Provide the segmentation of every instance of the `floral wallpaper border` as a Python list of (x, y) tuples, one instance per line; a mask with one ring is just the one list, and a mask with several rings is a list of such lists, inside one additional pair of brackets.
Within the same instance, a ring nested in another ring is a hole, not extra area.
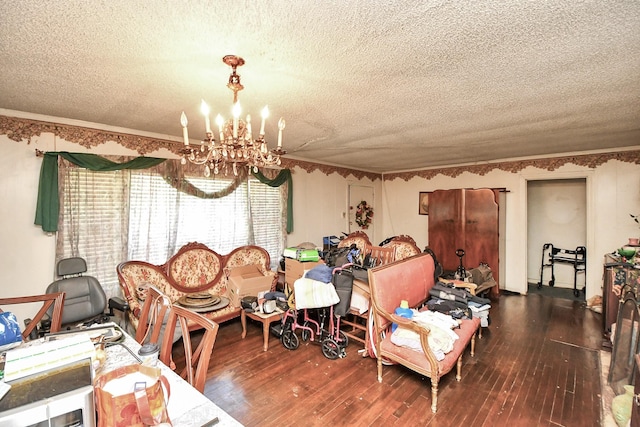
[[(64, 140), (75, 143), (89, 149), (111, 141), (115, 142), (142, 155), (148, 154), (163, 148), (177, 155), (182, 147), (182, 142), (115, 132), (83, 127), (0, 115), (0, 133), (17, 142), (26, 140), (29, 144), (32, 138), (43, 133), (51, 133)], [(466, 172), (483, 176), (496, 169), (507, 172), (517, 173), (530, 166), (546, 170), (553, 171), (568, 163), (593, 168), (612, 160), (640, 164), (640, 150), (566, 156), (547, 158), (489, 163), (384, 174), (385, 180), (403, 179), (407, 181), (415, 177), (430, 179), (440, 174), (454, 178)], [(381, 174), (287, 158), (282, 158), (282, 167), (291, 169), (297, 167), (309, 173), (317, 170), (328, 176), (334, 172), (345, 178), (351, 175), (357, 179), (367, 178), (373, 181), (383, 179)]]
[(415, 177), (421, 177), (427, 179), (433, 178), (439, 174), (454, 178), (466, 172), (482, 176), (496, 169), (506, 172), (517, 173), (528, 167), (533, 167), (550, 171), (556, 170), (562, 166), (569, 163), (590, 168), (594, 168), (612, 160), (616, 160), (629, 163), (640, 164), (640, 150), (567, 156), (511, 161), (490, 163), (433, 169), (396, 173), (390, 173), (384, 175), (385, 180), (393, 180), (399, 178), (407, 181)]

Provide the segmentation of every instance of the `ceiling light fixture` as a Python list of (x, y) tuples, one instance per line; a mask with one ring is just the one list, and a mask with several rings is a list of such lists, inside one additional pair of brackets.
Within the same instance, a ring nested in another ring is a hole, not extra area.
[(245, 122), (240, 118), (241, 108), (238, 99), (238, 92), (244, 88), (240, 81), (240, 75), (236, 74), (237, 67), (244, 65), (244, 59), (234, 55), (227, 55), (223, 57), (223, 62), (231, 67), (232, 71), (227, 86), (233, 93), (233, 99), (232, 118), (225, 121), (219, 113), (216, 118), (219, 134), (219, 139), (216, 143), (211, 127), (209, 115), (210, 111), (209, 106), (202, 100), (201, 111), (205, 118), (205, 127), (206, 135), (200, 145), (190, 145), (187, 128), (188, 122), (183, 110), (180, 121), (183, 131), (184, 147), (181, 151), (182, 155), (181, 164), (189, 162), (199, 165), (205, 165), (204, 175), (208, 177), (212, 172), (216, 175), (221, 172), (228, 174), (228, 165), (231, 164), (234, 176), (238, 176), (238, 169), (243, 166), (255, 172), (266, 166), (279, 166), (281, 162), (280, 156), (287, 153), (282, 148), (282, 132), (285, 127), (285, 121), (282, 117), (278, 122), (278, 133), (277, 148), (270, 151), (264, 138), (265, 132), (265, 121), (269, 114), (268, 106), (264, 107), (261, 113), (261, 124), (258, 137), (254, 140), (251, 123), (251, 116), (247, 114)]

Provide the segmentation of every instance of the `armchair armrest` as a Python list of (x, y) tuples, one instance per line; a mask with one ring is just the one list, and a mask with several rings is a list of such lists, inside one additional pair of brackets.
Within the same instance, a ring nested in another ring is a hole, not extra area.
[(109, 315), (112, 316), (114, 315), (114, 309), (120, 311), (124, 313), (129, 310), (129, 304), (123, 299), (119, 297), (113, 297), (108, 300)]
[(413, 324), (417, 325), (417, 323), (411, 319), (405, 317), (399, 316), (394, 313), (388, 313), (388, 318), (395, 323), (402, 326), (413, 330), (414, 329), (412, 326)]
[(414, 320), (405, 318), (392, 313), (387, 313), (386, 317), (402, 327), (410, 330), (416, 333), (419, 337), (423, 353), (431, 365), (433, 372), (437, 372), (438, 368), (438, 362), (436, 356), (431, 348), (429, 344), (429, 337), (431, 330), (427, 324), (417, 322)]

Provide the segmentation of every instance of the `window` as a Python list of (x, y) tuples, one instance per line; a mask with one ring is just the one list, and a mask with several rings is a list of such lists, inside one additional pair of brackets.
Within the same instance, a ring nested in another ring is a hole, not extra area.
[[(254, 244), (265, 248), (270, 254), (272, 267), (274, 269), (284, 248), (284, 214), (285, 204), (279, 187), (270, 187), (252, 178), (242, 183), (229, 195), (215, 199), (203, 199), (180, 192), (166, 182), (162, 176), (146, 171), (94, 172), (78, 168), (66, 168), (63, 214), (59, 237), (64, 243), (61, 257), (80, 256), (86, 259), (92, 275), (97, 276), (109, 297), (119, 293), (116, 271), (117, 264), (128, 259), (144, 260), (156, 264), (162, 264), (184, 244), (195, 241), (205, 244), (220, 254), (226, 254), (238, 246)], [(191, 183), (207, 194), (226, 189), (231, 181), (223, 179), (189, 178)]]
[(124, 203), (127, 189), (127, 171), (93, 173), (81, 168), (65, 168), (66, 172), (63, 179), (64, 190), (61, 201), (62, 205), (60, 211), (62, 216), (59, 227), (56, 259), (80, 256), (86, 260), (88, 270), (85, 274), (97, 277), (109, 297), (119, 293), (117, 276), (115, 268), (126, 256), (126, 242), (127, 210)]
[(286, 208), (285, 197), (282, 188), (269, 186), (252, 178), (248, 180), (251, 219), (250, 223), (252, 228), (253, 236), (251, 240), (254, 244), (263, 248), (270, 254), (271, 268), (275, 270), (285, 247), (286, 214), (285, 210)]

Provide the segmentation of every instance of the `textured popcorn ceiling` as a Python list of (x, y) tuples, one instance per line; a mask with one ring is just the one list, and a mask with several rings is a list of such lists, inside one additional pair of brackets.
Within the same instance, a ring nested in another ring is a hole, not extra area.
[(243, 110), (252, 114), (257, 128), (261, 106), (268, 104), (273, 115), (267, 125), (267, 139), (275, 146), (278, 117), (285, 117), (284, 145), (292, 157), (380, 172), (579, 151), (613, 149), (640, 145), (640, 0), (456, 1), (405, 1), (373, 0), (239, 1), (24, 0), (0, 3), (0, 109), (73, 119), (181, 138), (180, 113), (186, 111), (191, 138), (202, 138), (205, 123), (198, 111), (201, 98), (209, 102), (213, 113), (230, 117), (231, 95), (226, 85), (230, 70), (220, 59), (228, 53), (243, 56), (247, 64), (239, 69), (245, 89), (239, 95)]

